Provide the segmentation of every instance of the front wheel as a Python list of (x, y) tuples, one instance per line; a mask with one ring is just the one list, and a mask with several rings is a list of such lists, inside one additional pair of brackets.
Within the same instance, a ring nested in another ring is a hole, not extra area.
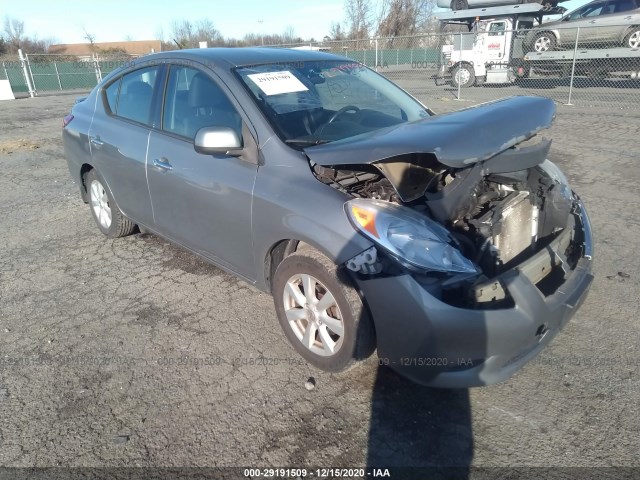
[(351, 284), (347, 275), (325, 256), (315, 250), (309, 249), (297, 252), (285, 258), (277, 268), (274, 278), (272, 293), (278, 318), (284, 333), (295, 350), (310, 363), (319, 369), (331, 372), (340, 372), (369, 357), (375, 349), (375, 333), (367, 311), (360, 297)]
[(473, 67), (469, 64), (464, 63), (456, 65), (452, 71), (452, 81), (455, 88), (459, 86), (463, 88), (471, 87), (475, 83), (476, 79), (475, 74)]
[(115, 203), (111, 194), (101, 177), (97, 173), (94, 168), (85, 174), (84, 181), (87, 191), (91, 212), (95, 222), (102, 233), (110, 238), (114, 238), (126, 236), (130, 234), (134, 231), (135, 225), (131, 220), (124, 216)]
[(623, 45), (626, 47), (635, 48), (640, 48), (640, 27), (634, 27), (625, 37)]

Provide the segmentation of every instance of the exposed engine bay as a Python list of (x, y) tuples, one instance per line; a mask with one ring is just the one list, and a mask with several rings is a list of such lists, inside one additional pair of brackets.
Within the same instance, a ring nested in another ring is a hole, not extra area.
[(514, 267), (544, 248), (569, 225), (573, 203), (572, 192), (539, 166), (545, 161), (551, 142), (539, 139), (534, 141), (524, 142), (484, 162), (476, 162), (466, 168), (454, 168), (439, 164), (432, 154), (406, 156), (377, 163), (329, 167), (312, 164), (312, 170), (319, 180), (354, 197), (376, 199), (403, 205), (419, 211), (445, 226), (455, 240), (457, 248), (481, 270), (480, 276), (466, 281), (477, 285), (490, 280)]

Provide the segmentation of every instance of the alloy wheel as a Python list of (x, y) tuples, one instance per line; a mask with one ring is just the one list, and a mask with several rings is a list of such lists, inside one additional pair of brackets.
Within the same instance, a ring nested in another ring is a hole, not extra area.
[(549, 50), (551, 46), (551, 42), (550, 38), (546, 36), (543, 36), (536, 39), (534, 45), (534, 50), (538, 52), (544, 52)]
[(92, 180), (90, 187), (90, 202), (96, 218), (100, 224), (105, 230), (110, 228), (112, 220), (112, 215), (106, 190), (99, 180)]
[(313, 276), (306, 274), (295, 274), (286, 283), (283, 295), (285, 314), (290, 327), (300, 342), (310, 351), (320, 356), (331, 356), (336, 354), (342, 346), (344, 334), (344, 321), (339, 307), (334, 296), (323, 283)]

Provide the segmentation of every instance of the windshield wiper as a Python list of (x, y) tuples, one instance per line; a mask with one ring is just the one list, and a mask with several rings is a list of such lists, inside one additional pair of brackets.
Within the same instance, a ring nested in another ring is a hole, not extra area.
[(325, 140), (319, 139), (315, 140), (307, 139), (288, 139), (284, 141), (286, 144), (303, 145), (317, 145), (327, 143), (329, 142), (329, 140)]

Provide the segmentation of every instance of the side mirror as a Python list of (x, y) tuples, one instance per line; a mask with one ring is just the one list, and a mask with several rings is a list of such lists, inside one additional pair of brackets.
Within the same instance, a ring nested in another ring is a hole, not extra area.
[(229, 127), (204, 127), (197, 131), (194, 141), (194, 148), (198, 153), (207, 154), (216, 154), (239, 155), (242, 151), (243, 147), (241, 138), (235, 130)]

